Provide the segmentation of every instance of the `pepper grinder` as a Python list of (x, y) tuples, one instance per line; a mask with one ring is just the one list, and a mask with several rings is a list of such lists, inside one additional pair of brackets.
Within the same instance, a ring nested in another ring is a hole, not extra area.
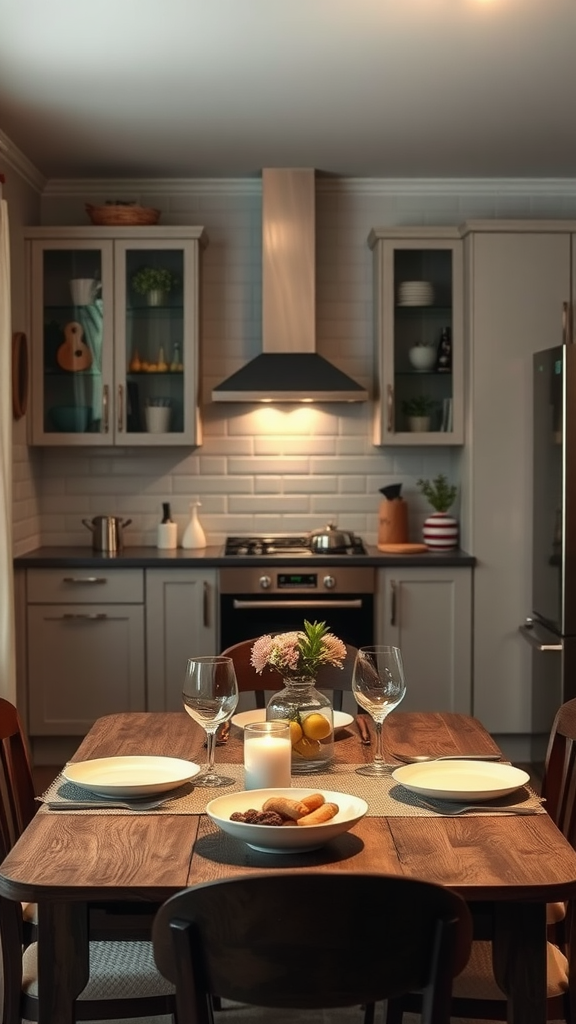
[(171, 512), (169, 503), (162, 503), (163, 513), (163, 518), (157, 529), (157, 545), (158, 549), (176, 549), (178, 540), (177, 533), (177, 524), (171, 520)]
[(406, 543), (408, 539), (408, 510), (407, 503), (401, 497), (402, 484), (387, 486), (379, 489), (384, 496), (379, 509), (378, 538), (378, 544)]

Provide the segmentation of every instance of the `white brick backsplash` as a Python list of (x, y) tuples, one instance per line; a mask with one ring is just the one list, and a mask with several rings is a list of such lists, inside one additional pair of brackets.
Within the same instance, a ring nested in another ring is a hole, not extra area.
[(312, 494), (321, 493), (336, 494), (338, 490), (338, 477), (335, 475), (325, 475), (317, 474), (313, 477), (293, 477), (287, 476), (283, 478), (283, 492), (287, 494), (292, 493)]
[(217, 477), (200, 477), (194, 478), (181, 476), (173, 478), (173, 494), (188, 494), (192, 496), (199, 493), (204, 496), (208, 494), (237, 493), (250, 493), (253, 480), (253, 474), (235, 477), (227, 473)]
[(282, 478), (269, 476), (263, 477), (256, 476), (254, 480), (254, 495), (267, 494), (281, 494), (288, 491)]
[[(271, 455), (277, 459), (291, 455), (297, 455), (301, 452), (303, 444), (303, 436), (293, 437), (283, 437), (277, 435), (270, 437), (255, 437), (254, 442), (254, 454), (258, 456)], [(306, 450), (308, 455), (334, 455), (336, 451), (337, 439), (333, 437), (316, 437), (307, 435), (306, 440)]]
[[(331, 518), (375, 543), (381, 486), (400, 482), (409, 505), (410, 538), (418, 539), (429, 508), (416, 487), (416, 479), (444, 472), (457, 483), (461, 476), (459, 449), (376, 449), (372, 444), (372, 404), (280, 409), (211, 404), (210, 389), (261, 351), (261, 203), (259, 183), (214, 181), (165, 183), (159, 191), (145, 184), (128, 198), (162, 209), (162, 224), (202, 224), (210, 241), (203, 256), (202, 301), (204, 444), (197, 450), (91, 449), (33, 449), (25, 446), (25, 420), (14, 424), (14, 550), (17, 554), (39, 545), (90, 544), (90, 537), (80, 520), (99, 514), (118, 514), (134, 520), (125, 533), (126, 545), (154, 544), (163, 500), (169, 500), (182, 536), (191, 499), (201, 497), (200, 519), (210, 543), (221, 543), (227, 534), (255, 532), (300, 532), (322, 526)], [(318, 350), (371, 391), (373, 387), (372, 256), (366, 241), (371, 228), (393, 225), (457, 224), (470, 217), (576, 217), (576, 195), (519, 183), (515, 189), (505, 182), (391, 182), (368, 179), (318, 181), (316, 212), (317, 268), (316, 281)], [(87, 224), (83, 194), (48, 189), (41, 201), (42, 224)], [(92, 183), (88, 199), (97, 204), (109, 198), (110, 183)], [(14, 238), (19, 227), (17, 207), (10, 208)], [(13, 267), (14, 280), (23, 275), (23, 266)], [(28, 211), (22, 210), (21, 224), (31, 223)], [(23, 310), (16, 308), (13, 315), (24, 323)], [(21, 249), (14, 240), (13, 253), (22, 259)]]
[(230, 511), (238, 513), (249, 513), (266, 514), (275, 513), (280, 516), (284, 514), (305, 514), (309, 509), (309, 498), (303, 495), (289, 497), (285, 495), (275, 496), (259, 495), (257, 506), (253, 495), (240, 496), (230, 495)]
[(310, 460), (306, 458), (299, 458), (281, 455), (275, 459), (259, 458), (251, 460), (232, 458), (228, 460), (228, 474), (245, 474), (255, 472), (261, 475), (265, 473), (276, 474), (293, 474), (308, 475), (310, 471)]
[(363, 494), (366, 490), (366, 477), (360, 475), (356, 476), (348, 476), (343, 474), (338, 477), (338, 490), (343, 494)]

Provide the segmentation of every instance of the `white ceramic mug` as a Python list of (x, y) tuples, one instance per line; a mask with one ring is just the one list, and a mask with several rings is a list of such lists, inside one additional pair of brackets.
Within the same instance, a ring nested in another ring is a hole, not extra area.
[(91, 278), (76, 278), (69, 281), (72, 300), (75, 305), (79, 306), (92, 304), (101, 289), (101, 282)]
[(171, 409), (167, 406), (146, 406), (144, 411), (147, 431), (153, 433), (165, 433), (170, 431), (170, 425)]
[(244, 754), (245, 786), (246, 790), (267, 788), (286, 788), (291, 786), (291, 744), (289, 723), (286, 719), (251, 723), (244, 727)]

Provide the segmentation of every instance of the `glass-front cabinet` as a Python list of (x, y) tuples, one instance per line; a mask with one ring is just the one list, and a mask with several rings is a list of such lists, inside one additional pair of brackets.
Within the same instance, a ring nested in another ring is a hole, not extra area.
[(369, 234), (369, 244), (374, 253), (374, 281), (376, 382), (374, 440), (375, 445), (454, 445), (463, 443), (463, 348), (464, 344), (462, 239), (457, 228), (433, 228), (375, 229)]
[(200, 250), (207, 243), (203, 228), (33, 228), (25, 231), (29, 260), (29, 297), (32, 364), (31, 443), (41, 445), (196, 445), (201, 443), (199, 416), (199, 298)]

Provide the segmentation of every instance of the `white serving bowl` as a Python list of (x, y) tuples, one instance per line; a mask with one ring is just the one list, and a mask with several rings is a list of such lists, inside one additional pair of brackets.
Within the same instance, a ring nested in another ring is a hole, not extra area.
[[(279, 854), (288, 854), (296, 852), (306, 852), (318, 849), (331, 839), (347, 831), (367, 813), (368, 805), (363, 799), (345, 793), (313, 789), (309, 788), (263, 789), (237, 792), (215, 798), (208, 803), (206, 812), (213, 822), (226, 833), (245, 842), (249, 847), (260, 852)], [(260, 810), (267, 799), (275, 795), (297, 800), (314, 792), (321, 792), (327, 802), (335, 803), (340, 807), (337, 815), (329, 821), (321, 824), (308, 826), (274, 826), (251, 824), (229, 820), (232, 813), (253, 808)]]
[(435, 366), (437, 355), (436, 350), (433, 346), (423, 345), (417, 345), (409, 349), (408, 355), (410, 363), (417, 371), (424, 372), (432, 370)]
[[(232, 717), (232, 724), (240, 728), (244, 729), (247, 724), (266, 721), (266, 709), (253, 709), (244, 712), (240, 712)], [(354, 720), (353, 716), (347, 712), (333, 711), (333, 722), (335, 731), (352, 724)]]

